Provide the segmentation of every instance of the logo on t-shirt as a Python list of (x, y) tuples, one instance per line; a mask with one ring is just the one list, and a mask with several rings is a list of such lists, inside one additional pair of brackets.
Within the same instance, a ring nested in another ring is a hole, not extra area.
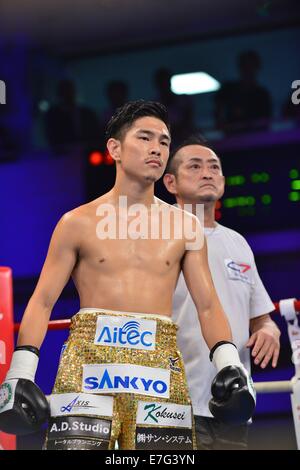
[(231, 259), (226, 259), (224, 260), (225, 266), (230, 280), (237, 280), (251, 284), (252, 284), (252, 278), (251, 273), (252, 275), (251, 265), (247, 263), (243, 262), (236, 262)]

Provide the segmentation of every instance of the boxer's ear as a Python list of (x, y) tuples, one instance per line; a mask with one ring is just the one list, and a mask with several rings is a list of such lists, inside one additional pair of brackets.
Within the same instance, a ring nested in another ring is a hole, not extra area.
[(107, 148), (112, 158), (117, 162), (121, 160), (120, 156), (121, 154), (121, 144), (120, 140), (114, 138), (110, 138), (107, 142)]

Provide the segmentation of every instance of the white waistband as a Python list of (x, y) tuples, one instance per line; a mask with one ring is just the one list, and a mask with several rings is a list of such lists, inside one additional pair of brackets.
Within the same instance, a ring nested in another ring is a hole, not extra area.
[(131, 312), (123, 311), (116, 311), (107, 309), (91, 308), (81, 308), (78, 313), (78, 314), (82, 314), (94, 312), (109, 313), (111, 313), (115, 315), (125, 315), (137, 317), (142, 318), (146, 318), (167, 321), (171, 323), (173, 323), (171, 318), (165, 315), (157, 314)]

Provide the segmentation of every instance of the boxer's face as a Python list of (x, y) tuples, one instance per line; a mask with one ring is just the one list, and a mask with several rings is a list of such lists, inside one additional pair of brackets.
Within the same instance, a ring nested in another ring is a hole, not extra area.
[(117, 144), (112, 156), (116, 159), (117, 165), (122, 171), (132, 178), (152, 182), (157, 181), (162, 175), (165, 169), (169, 155), (170, 141), (170, 135), (167, 127), (164, 122), (154, 117), (147, 116), (137, 119), (125, 133), (122, 139), (115, 141)]
[(215, 202), (224, 194), (224, 178), (220, 161), (214, 152), (208, 148), (200, 145), (189, 145), (179, 150), (175, 157), (178, 161), (177, 174), (168, 180), (167, 189), (182, 200), (191, 203), (193, 202), (198, 203)]

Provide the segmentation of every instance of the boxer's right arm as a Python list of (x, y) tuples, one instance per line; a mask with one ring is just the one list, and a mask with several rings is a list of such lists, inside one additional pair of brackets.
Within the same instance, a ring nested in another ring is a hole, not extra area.
[(64, 215), (58, 223), (53, 233), (44, 265), (37, 285), (24, 313), (21, 324), (18, 339), (17, 346), (29, 345), (40, 348), (46, 334), (49, 320), (52, 310), (58, 298), (69, 279), (75, 265), (79, 248), (81, 228), (81, 224), (80, 217), (71, 212)]
[(36, 431), (49, 418), (49, 407), (46, 397), (34, 382), (39, 356), (39, 348), (43, 341), (47, 328), (52, 309), (63, 288), (68, 280), (76, 262), (79, 245), (78, 237), (81, 232), (78, 219), (70, 212), (60, 220), (55, 229), (51, 240), (47, 256), (36, 288), (28, 304), (21, 324), (17, 347), (13, 355), (9, 370), (3, 383), (0, 388), (0, 430), (14, 434), (25, 434)]

